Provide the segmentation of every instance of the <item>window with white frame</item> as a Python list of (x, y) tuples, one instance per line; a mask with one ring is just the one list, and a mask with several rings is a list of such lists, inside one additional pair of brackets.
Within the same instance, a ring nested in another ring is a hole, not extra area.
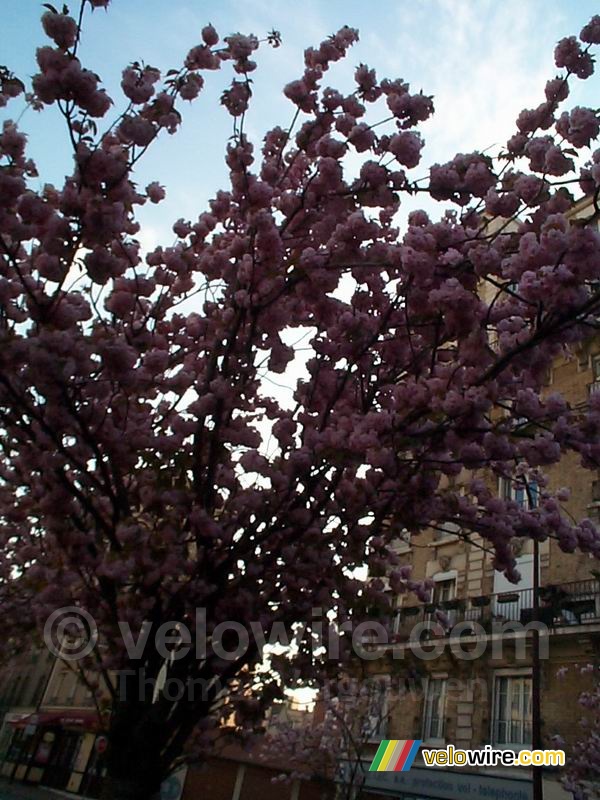
[(394, 634), (398, 634), (401, 628), (403, 619), (402, 618), (402, 612), (406, 595), (403, 593), (396, 596), (394, 600), (394, 608), (393, 631)]
[[(433, 575), (434, 586), (431, 597), (431, 602), (438, 609), (444, 610), (450, 625), (454, 625), (455, 612), (446, 610), (444, 603), (456, 599), (457, 594), (456, 590), (457, 574), (456, 570), (450, 570), (450, 571)], [(435, 612), (427, 612), (426, 620), (430, 621), (436, 621)]]
[(589, 393), (594, 394), (600, 391), (600, 354), (595, 354), (591, 356), (592, 383), (590, 383), (589, 388)]
[(447, 681), (446, 677), (430, 677), (427, 683), (424, 700), (423, 725), (423, 733), (422, 737), (424, 742), (443, 742), (444, 738), (445, 720), (446, 690)]
[(434, 587), (432, 600), (437, 606), (447, 601), (455, 599), (456, 594), (456, 577), (453, 577), (445, 579), (436, 580), (434, 575), (435, 586)]
[(68, 676), (67, 667), (60, 665), (57, 672), (54, 675), (50, 683), (49, 697), (47, 702), (52, 705), (59, 704), (64, 700), (64, 685)]
[(499, 492), (501, 497), (506, 500), (512, 500), (521, 508), (525, 510), (529, 510), (537, 507), (539, 503), (539, 489), (537, 483), (530, 479), (501, 477), (499, 484)]
[(369, 741), (385, 738), (387, 731), (390, 675), (381, 675), (379, 676), (374, 676), (367, 681), (366, 686), (366, 711), (362, 725), (362, 734), (365, 739)]
[(531, 674), (500, 674), (495, 676), (494, 693), (494, 705), (492, 738), (495, 745), (513, 749), (518, 749), (531, 745), (532, 735), (532, 683)]

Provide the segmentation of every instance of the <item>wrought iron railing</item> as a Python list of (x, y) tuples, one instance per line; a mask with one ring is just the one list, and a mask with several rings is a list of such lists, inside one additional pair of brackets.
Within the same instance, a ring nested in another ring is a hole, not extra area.
[[(474, 632), (481, 632), (481, 627), (487, 632), (492, 632), (494, 623), (511, 622), (530, 623), (534, 618), (532, 588), (473, 597), (457, 598), (438, 603), (434, 602), (422, 605), (408, 606), (398, 609), (392, 622), (392, 632), (398, 640), (408, 639), (411, 633), (419, 623), (432, 623), (437, 635), (452, 635), (453, 629), (460, 623), (478, 623), (480, 627), (474, 626)], [(548, 585), (539, 588), (539, 621), (553, 629), (600, 622), (600, 581), (595, 579)], [(461, 625), (459, 631), (463, 634), (469, 632), (469, 625)]]
[(589, 395), (592, 395), (597, 393), (600, 392), (600, 380), (592, 382), (588, 385), (588, 389)]

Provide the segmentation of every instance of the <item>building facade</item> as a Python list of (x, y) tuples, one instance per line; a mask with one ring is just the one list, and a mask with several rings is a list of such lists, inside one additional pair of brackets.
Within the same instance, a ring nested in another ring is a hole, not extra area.
[[(540, 543), (536, 553), (531, 539), (514, 539), (513, 552), (522, 581), (515, 585), (493, 567), (493, 555), (479, 535), (462, 536), (458, 527), (448, 524), (444, 530), (425, 531), (412, 539), (401, 531), (394, 546), (402, 565), (412, 565), (412, 578), (433, 582), (429, 603), (421, 603), (410, 593), (391, 599), (395, 610), (388, 644), (370, 646), (380, 656), (370, 664), (382, 690), (373, 696), (374, 712), (388, 709), (370, 747), (364, 749), (366, 771), (380, 739), (422, 739), (424, 747), (443, 748), (450, 744), (465, 749), (497, 748), (518, 751), (532, 746), (533, 669), (534, 570), (538, 571), (538, 619), (541, 624), (539, 682), (541, 697), (541, 735), (544, 748), (553, 748), (563, 739), (567, 750), (582, 733), (579, 694), (593, 686), (600, 668), (600, 563), (586, 554), (565, 554), (551, 537)], [(426, 769), (418, 757), (409, 774), (363, 773), (368, 791), (360, 797), (395, 797), (404, 800), (446, 800), (461, 796), (531, 799), (531, 773), (525, 768), (489, 768), (469, 775), (463, 770)], [(557, 361), (547, 378), (546, 393), (559, 392), (573, 408), (585, 408), (590, 396), (600, 391), (600, 337), (594, 335), (569, 358)], [(568, 454), (548, 472), (550, 490), (567, 487), (571, 494), (563, 510), (571, 519), (600, 521), (600, 474), (582, 469), (575, 454)], [(526, 487), (517, 480), (493, 480), (482, 471), (481, 475), (498, 494), (528, 508), (537, 504), (537, 486)], [(565, 800), (572, 796), (561, 788), (559, 769), (544, 768), (544, 800)], [(590, 197), (575, 205), (571, 217), (574, 225), (595, 213)], [(411, 641), (422, 630), (421, 645)], [(526, 430), (527, 420), (514, 420)]]
[(44, 688), (37, 699), (26, 711), (9, 713), (4, 726), (7, 743), (2, 761), (1, 772), (3, 776), (30, 783), (81, 794), (90, 797), (99, 797), (103, 772), (102, 758), (107, 738), (102, 734), (102, 705), (97, 705), (85, 681), (69, 662), (62, 661), (45, 651), (44, 656), (47, 666)]

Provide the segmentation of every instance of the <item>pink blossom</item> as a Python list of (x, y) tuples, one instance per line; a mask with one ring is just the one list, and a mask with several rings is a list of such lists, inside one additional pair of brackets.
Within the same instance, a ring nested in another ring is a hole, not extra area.
[(203, 28), (201, 33), (203, 41), (207, 46), (211, 47), (217, 44), (219, 40), (218, 35), (214, 27), (210, 23)]
[(546, 97), (549, 102), (556, 103), (564, 100), (568, 97), (569, 91), (568, 83), (565, 79), (555, 78), (557, 79), (550, 80), (546, 83), (545, 92)]
[(378, 87), (375, 70), (369, 68), (365, 65), (361, 63), (355, 72), (354, 78), (359, 88), (361, 96), (372, 102), (378, 98), (381, 93), (380, 87)]
[(555, 62), (557, 67), (564, 67), (575, 74), (580, 78), (584, 79), (593, 74), (593, 62), (590, 55), (583, 51), (576, 37), (572, 36), (560, 40), (555, 49)]
[(364, 123), (359, 123), (353, 127), (348, 136), (348, 140), (358, 152), (363, 152), (369, 149), (373, 144), (375, 140), (375, 133)]
[(419, 134), (407, 132), (402, 132), (392, 136), (388, 145), (390, 152), (392, 152), (400, 163), (409, 168), (417, 166), (420, 160), (420, 152), (424, 144)]
[(133, 103), (137, 104), (146, 103), (154, 94), (154, 84), (160, 79), (160, 72), (154, 68), (146, 67), (142, 70), (132, 67), (127, 67), (122, 74), (121, 86), (125, 94)]
[(204, 84), (204, 80), (201, 75), (193, 72), (190, 72), (186, 77), (179, 90), (180, 95), (183, 99), (191, 101), (197, 97), (201, 90)]
[(65, 14), (58, 14), (48, 10), (42, 17), (42, 24), (45, 32), (57, 45), (61, 50), (66, 50), (74, 45), (77, 37), (78, 30), (76, 21), (71, 17)]
[(135, 116), (125, 116), (119, 126), (118, 131), (119, 136), (125, 141), (129, 141), (139, 146), (144, 147), (151, 143), (157, 133), (157, 127), (150, 121), (139, 115)]
[(505, 192), (500, 194), (493, 189), (489, 189), (485, 196), (486, 206), (486, 211), (495, 216), (499, 216), (509, 218), (518, 211), (519, 203), (519, 197), (513, 192)]
[(231, 115), (235, 117), (240, 116), (248, 109), (251, 91), (247, 83), (243, 81), (237, 81), (233, 80), (230, 89), (224, 91), (221, 98), (221, 102), (227, 109)]
[(583, 42), (595, 44), (600, 44), (600, 15), (595, 15), (590, 20), (582, 29), (580, 33), (580, 38)]
[(314, 106), (314, 98), (303, 80), (297, 80), (287, 84), (284, 88), (284, 94), (287, 97), (303, 111), (310, 111)]
[(557, 122), (556, 126), (557, 132), (561, 135), (569, 142), (578, 148), (590, 145), (591, 140), (597, 138), (600, 128), (600, 122), (597, 114), (592, 109), (576, 106), (569, 112), (564, 112)]
[(198, 45), (190, 50), (185, 60), (185, 66), (191, 70), (198, 70), (202, 69), (215, 70), (219, 68), (220, 64), (220, 60), (211, 50), (207, 45)]

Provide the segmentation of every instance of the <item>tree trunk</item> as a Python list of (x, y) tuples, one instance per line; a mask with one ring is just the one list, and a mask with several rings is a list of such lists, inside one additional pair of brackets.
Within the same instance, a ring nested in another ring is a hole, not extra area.
[(117, 764), (113, 761), (109, 761), (107, 772), (101, 796), (102, 800), (154, 800), (159, 797), (162, 776), (157, 771), (144, 757), (143, 761), (135, 762), (131, 760), (126, 763)]
[(140, 775), (140, 781), (136, 780), (135, 776), (125, 779), (112, 778), (107, 775), (100, 800), (157, 800), (160, 796), (160, 788), (155, 790), (141, 782), (143, 779)]
[(136, 718), (127, 712), (131, 709), (121, 707), (112, 719), (109, 734), (109, 745), (106, 755), (106, 766), (107, 772), (101, 797), (104, 800), (154, 800), (159, 797), (161, 783), (164, 778), (164, 765), (161, 758), (163, 726), (158, 725), (156, 721), (142, 716)]

